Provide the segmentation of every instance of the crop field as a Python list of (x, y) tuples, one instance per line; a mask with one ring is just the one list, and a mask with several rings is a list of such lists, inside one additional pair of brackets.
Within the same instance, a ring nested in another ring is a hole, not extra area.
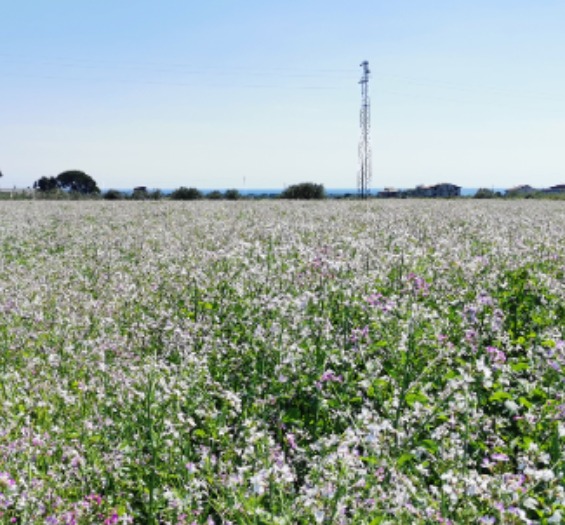
[(565, 203), (541, 201), (393, 201), (257, 202), (0, 202), (0, 523), (11, 524), (375, 524), (557, 524), (565, 522)]

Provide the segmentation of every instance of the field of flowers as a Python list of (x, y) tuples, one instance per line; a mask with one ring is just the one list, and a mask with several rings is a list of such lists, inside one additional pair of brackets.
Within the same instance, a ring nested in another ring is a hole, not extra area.
[(565, 522), (565, 205), (561, 202), (409, 201), (387, 202), (15, 202), (0, 202), (0, 524), (309, 524), (561, 523)]

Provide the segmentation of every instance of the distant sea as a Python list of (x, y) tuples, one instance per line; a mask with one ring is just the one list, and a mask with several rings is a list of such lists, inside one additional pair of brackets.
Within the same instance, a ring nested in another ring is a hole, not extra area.
[[(276, 188), (255, 188), (251, 189), (237, 189), (242, 196), (253, 196), (257, 197), (262, 196), (277, 196), (281, 194), (284, 189)], [(326, 194), (331, 197), (342, 197), (348, 195), (357, 195), (357, 188), (326, 188)], [(461, 188), (461, 196), (472, 197), (477, 192), (478, 188)], [(232, 188), (216, 189), (205, 189), (198, 188), (205, 195), (213, 191), (225, 192), (226, 190)], [(379, 191), (382, 191), (383, 188), (374, 188), (369, 191), (371, 195), (376, 196)], [(171, 193), (176, 189), (159, 189), (165, 196)], [(120, 189), (120, 191), (126, 194), (131, 194), (133, 190), (131, 189)], [(507, 190), (500, 188), (489, 188), (495, 191), (499, 191), (503, 193)], [(159, 188), (153, 188), (147, 187), (148, 191), (154, 191)], [(399, 190), (403, 190), (405, 188), (398, 188)]]

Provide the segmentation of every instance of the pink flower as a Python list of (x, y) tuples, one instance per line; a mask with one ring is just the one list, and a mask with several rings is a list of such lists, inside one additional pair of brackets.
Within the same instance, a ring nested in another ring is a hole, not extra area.
[(114, 525), (119, 522), (119, 517), (116, 511), (114, 511), (111, 516), (110, 516), (104, 521), (104, 525)]

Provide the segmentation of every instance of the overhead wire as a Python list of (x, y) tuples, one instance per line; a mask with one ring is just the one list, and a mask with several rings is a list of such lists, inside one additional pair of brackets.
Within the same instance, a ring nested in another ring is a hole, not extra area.
[[(19, 67), (15, 70), (8, 68), (2, 72), (2, 78), (23, 78), (72, 82), (108, 83), (215, 89), (293, 90), (316, 91), (350, 90), (359, 74), (358, 68), (312, 68), (269, 65), (265, 66), (242, 66), (238, 65), (212, 66), (197, 66), (187, 63), (158, 61), (104, 60), (87, 57), (74, 58), (64, 57), (36, 57), (22, 56), (0, 51), (0, 64), (14, 63)], [(435, 78), (417, 77), (388, 71), (384, 71), (372, 85), (372, 96), (394, 95), (412, 99), (432, 99), (467, 104), (511, 106), (507, 100), (501, 101), (501, 97), (534, 101), (538, 103), (562, 103), (562, 96), (557, 94), (526, 91), (522, 89), (502, 89), (498, 87), (457, 82), (447, 78)], [(81, 75), (81, 69), (95, 74)], [(409, 89), (409, 85), (421, 89)], [(30, 71), (28, 66), (33, 66), (34, 70)], [(155, 78), (146, 78), (150, 74)]]

